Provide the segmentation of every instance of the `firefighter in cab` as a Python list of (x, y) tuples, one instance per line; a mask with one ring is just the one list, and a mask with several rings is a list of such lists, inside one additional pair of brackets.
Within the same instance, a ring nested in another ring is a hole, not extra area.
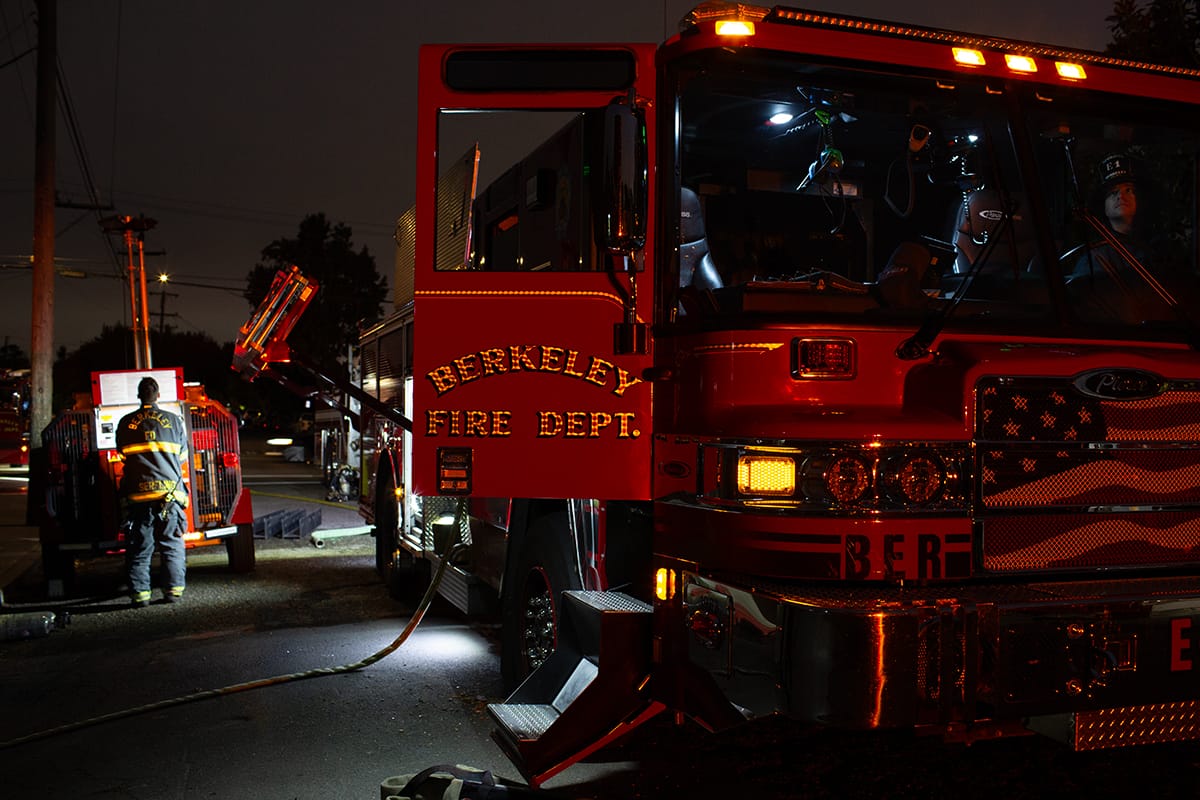
[(137, 394), (142, 407), (121, 418), (116, 433), (117, 448), (125, 463), (119, 488), (125, 509), (128, 576), (133, 607), (145, 607), (151, 600), (151, 561), (156, 545), (160, 550), (164, 575), (163, 594), (167, 603), (182, 600), (186, 581), (186, 557), (183, 537), (187, 528), (185, 509), (189, 499), (182, 475), (182, 463), (186, 455), (185, 433), (183, 419), (158, 407), (159, 387), (154, 378), (146, 377), (138, 383)]

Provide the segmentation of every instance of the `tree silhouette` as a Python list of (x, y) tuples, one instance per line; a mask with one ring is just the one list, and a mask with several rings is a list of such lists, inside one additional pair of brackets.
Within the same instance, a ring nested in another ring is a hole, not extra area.
[(1144, 5), (1138, 0), (1115, 0), (1112, 15), (1106, 18), (1113, 37), (1105, 52), (1110, 55), (1135, 60), (1180, 67), (1193, 68), (1200, 67), (1200, 11), (1197, 0), (1152, 0)]
[(254, 308), (264, 298), (277, 271), (295, 265), (320, 284), (316, 297), (289, 337), (291, 349), (307, 361), (328, 369), (345, 360), (349, 347), (357, 341), (360, 325), (373, 323), (379, 320), (387, 289), (386, 282), (376, 269), (375, 259), (365, 246), (356, 251), (352, 245), (352, 229), (343, 223), (331, 224), (322, 212), (303, 218), (295, 239), (276, 239), (262, 250), (262, 259), (248, 275), (245, 296)]
[[(206, 334), (195, 332), (183, 333), (168, 329), (162, 332), (152, 331), (150, 341), (154, 367), (182, 367), (185, 381), (201, 382), (210, 397), (228, 403), (236, 385), (230, 366), (232, 362), (232, 345), (222, 346)], [(97, 336), (83, 343), (73, 352), (60, 348), (54, 367), (54, 408), (60, 409), (72, 406), (74, 393), (91, 393), (91, 372), (98, 370), (122, 370), (135, 368), (129, 328), (114, 324), (104, 326)]]
[(30, 359), (22, 349), (17, 345), (6, 342), (0, 348), (0, 368), (7, 369), (21, 369), (30, 367)]

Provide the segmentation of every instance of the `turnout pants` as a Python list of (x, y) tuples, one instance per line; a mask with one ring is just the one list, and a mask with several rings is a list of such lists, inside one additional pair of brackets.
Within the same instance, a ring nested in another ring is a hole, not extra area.
[(186, 530), (186, 519), (184, 510), (176, 503), (170, 503), (163, 519), (161, 502), (129, 504), (127, 514), (127, 530), (129, 538), (127, 553), (128, 575), (131, 593), (135, 593), (151, 590), (150, 567), (156, 544), (161, 554), (164, 590), (185, 585), (186, 559), (183, 537)]

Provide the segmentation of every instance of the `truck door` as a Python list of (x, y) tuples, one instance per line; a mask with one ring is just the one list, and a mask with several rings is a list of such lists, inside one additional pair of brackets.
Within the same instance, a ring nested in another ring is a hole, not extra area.
[[(653, 233), (646, 221), (654, 197), (646, 176), (654, 174), (654, 49), (651, 45), (555, 47), (519, 46), (426, 46), (421, 50), (414, 281), (414, 481), (417, 494), (513, 497), (648, 499), (652, 441), (649, 324), (653, 307)], [(643, 228), (626, 229), (640, 214)]]

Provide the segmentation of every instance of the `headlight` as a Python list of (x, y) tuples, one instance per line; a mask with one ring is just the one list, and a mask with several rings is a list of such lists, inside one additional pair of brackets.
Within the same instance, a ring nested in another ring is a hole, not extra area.
[(856, 503), (867, 493), (871, 486), (871, 469), (863, 459), (856, 455), (843, 455), (835, 458), (830, 462), (824, 474), (825, 487), (831, 497), (840, 505), (848, 505)]
[(952, 443), (903, 442), (876, 444), (841, 443), (806, 443), (790, 448), (780, 444), (755, 444), (702, 445), (698, 463), (701, 474), (700, 495), (715, 503), (741, 503), (780, 509), (794, 507), (805, 511), (835, 514), (869, 512), (955, 513), (968, 507), (970, 451), (967, 445)]
[(923, 505), (940, 498), (946, 485), (947, 473), (942, 460), (932, 453), (917, 453), (891, 458), (885, 469), (884, 482), (889, 495), (895, 500), (916, 505)]

